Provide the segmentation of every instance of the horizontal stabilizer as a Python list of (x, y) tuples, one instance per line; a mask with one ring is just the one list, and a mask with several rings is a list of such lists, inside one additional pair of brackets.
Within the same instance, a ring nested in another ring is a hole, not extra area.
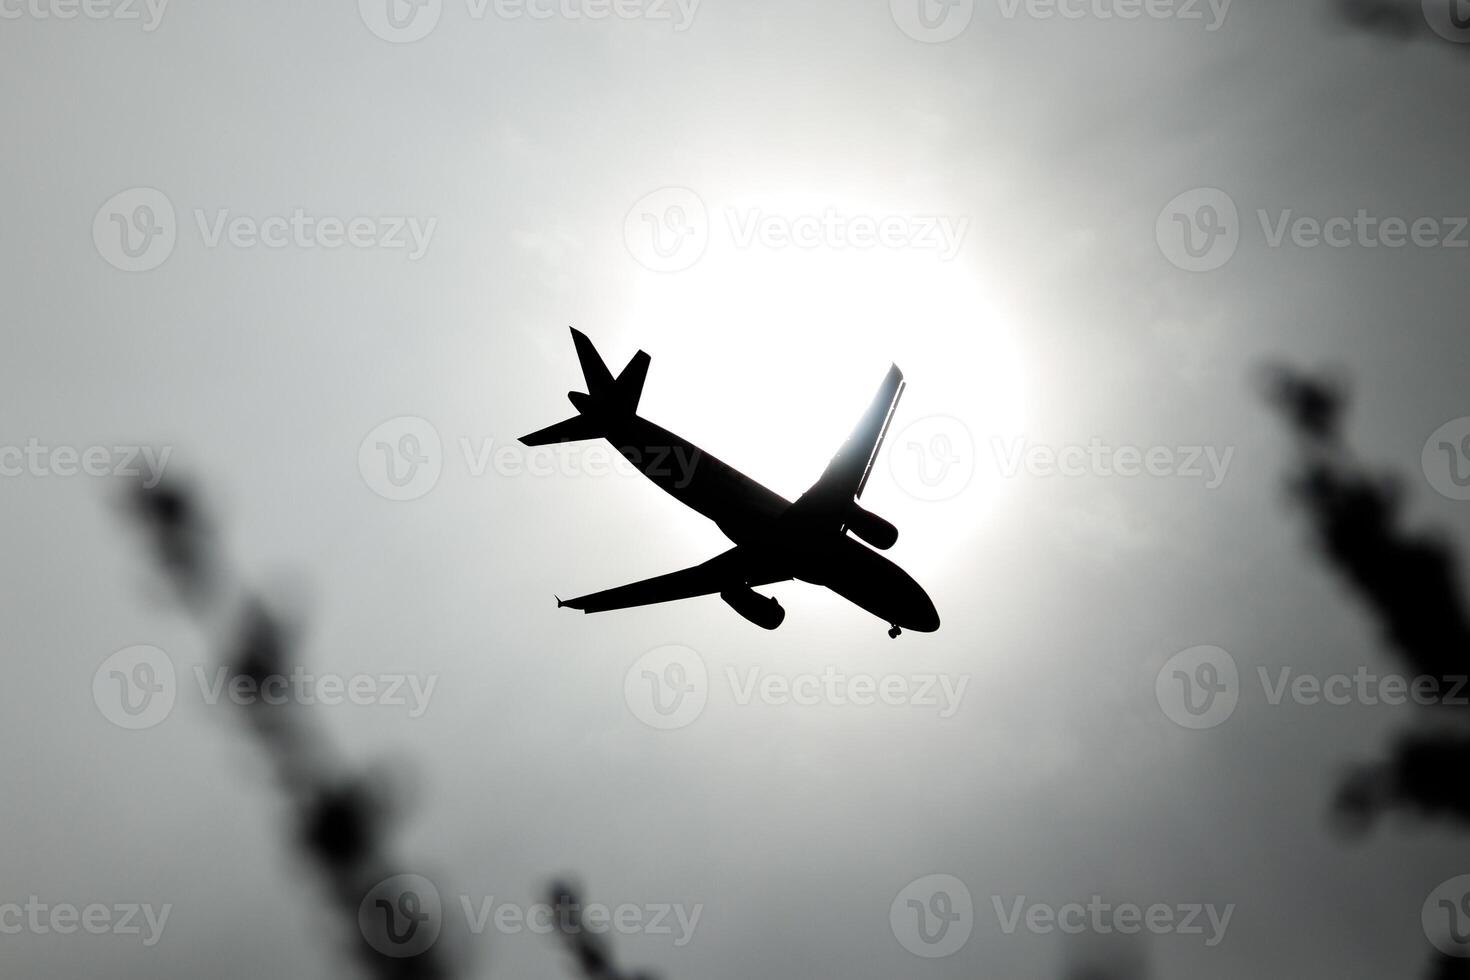
[(560, 443), (598, 439), (603, 437), (602, 428), (597, 419), (591, 416), (576, 416), (521, 437), (518, 441), (525, 446), (540, 446)]

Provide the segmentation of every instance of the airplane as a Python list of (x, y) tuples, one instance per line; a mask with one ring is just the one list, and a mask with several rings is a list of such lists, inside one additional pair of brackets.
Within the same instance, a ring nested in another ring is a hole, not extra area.
[(897, 365), (892, 365), (868, 409), (816, 482), (793, 503), (672, 433), (636, 414), (651, 357), (640, 349), (615, 378), (587, 336), (573, 327), (571, 333), (588, 391), (567, 393), (578, 415), (519, 438), (529, 447), (604, 438), (662, 490), (715, 522), (734, 547), (701, 564), (656, 577), (567, 600), (556, 598), (557, 606), (593, 613), (715, 594), (746, 620), (769, 631), (781, 626), (786, 612), (776, 598), (755, 593), (754, 588), (797, 579), (823, 586), (889, 624), (888, 637), (897, 638), (903, 629), (933, 633), (941, 623), (931, 598), (911, 576), (876, 550), (888, 550), (897, 541), (897, 527), (858, 504), (906, 383)]

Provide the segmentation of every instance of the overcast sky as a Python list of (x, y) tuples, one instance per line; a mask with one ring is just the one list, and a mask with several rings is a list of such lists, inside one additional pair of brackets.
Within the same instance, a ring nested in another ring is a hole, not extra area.
[[(1149, 4), (1096, 0), (1049, 18), (1042, 3), (811, 2), (626, 0), (600, 20), (580, 6), (491, 2), (92, 6), (73, 20), (62, 0), (0, 0), (3, 357), (0, 366), (6, 663), (0, 902), (171, 906), (160, 935), (0, 934), (6, 976), (339, 977), (345, 968), (319, 889), (282, 840), (280, 804), (236, 716), (206, 704), (216, 652), (167, 596), (113, 502), (117, 480), (67, 472), (67, 447), (112, 472), (147, 444), (170, 475), (194, 478), (216, 506), (237, 564), (300, 610), (307, 667), (317, 676), (434, 679), (425, 704), (320, 705), (317, 716), (358, 761), (391, 760), (422, 790), (399, 838), (406, 871), (438, 874), (447, 917), (489, 899), (526, 908), (555, 873), (574, 872), (592, 901), (636, 906), (647, 928), (614, 939), (621, 959), (676, 980), (764, 977), (1042, 978), (1058, 975), (1088, 938), (1007, 924), (1013, 909), (1084, 902), (1232, 909), (1220, 936), (1174, 929), (1129, 943), (1156, 977), (1406, 977), (1430, 955), (1420, 905), (1464, 855), (1450, 835), (1391, 825), (1356, 843), (1327, 833), (1328, 805), (1344, 767), (1376, 754), (1419, 708), (1272, 702), (1257, 673), (1393, 672), (1369, 623), (1315, 559), (1281, 489), (1290, 450), (1252, 380), (1265, 359), (1334, 365), (1353, 380), (1349, 438), (1364, 458), (1403, 474), (1410, 513), (1470, 547), (1470, 519), (1427, 439), (1466, 414), (1466, 230), (1464, 51), (1430, 33), (1399, 43), (1349, 30), (1317, 3)], [(640, 347), (653, 357), (640, 412), (791, 498), (818, 476), (893, 361), (910, 383), (863, 503), (901, 529), (891, 555), (935, 598), (943, 628), (888, 640), (885, 623), (811, 584), (774, 585), (788, 619), (767, 634), (714, 598), (584, 617), (552, 602), (704, 561), (727, 546), (716, 527), (591, 450), (557, 457), (501, 447), (572, 412), (563, 393), (583, 388), (566, 325), (585, 330), (617, 371)], [(136, 731), (121, 727), (104, 660), (137, 644), (160, 648), (174, 671), (173, 708)], [(1229, 718), (1181, 714), (1171, 656), (1202, 645), (1222, 648), (1239, 674)], [(476, 940), (479, 976), (565, 976), (550, 938), (491, 926)], [(645, 685), (669, 660), (694, 668), (702, 710), (660, 716)], [(914, 914), (953, 910), (966, 893), (974, 911), (936, 944)], [(660, 905), (700, 915), (686, 936), (650, 927)], [(1383, 219), (1436, 219), (1399, 248)], [(867, 683), (902, 703), (850, 704)], [(1357, 214), (1318, 243), (1308, 224)]]

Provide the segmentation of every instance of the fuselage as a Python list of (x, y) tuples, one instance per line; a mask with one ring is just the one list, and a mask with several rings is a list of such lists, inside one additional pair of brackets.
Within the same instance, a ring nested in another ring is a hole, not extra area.
[(606, 439), (647, 478), (682, 503), (712, 520), (731, 541), (760, 557), (748, 584), (764, 584), (793, 578), (823, 586), (890, 624), (920, 632), (936, 631), (940, 620), (931, 600), (920, 585), (895, 563), (838, 529), (814, 526), (791, 508), (793, 503), (671, 432), (634, 414), (607, 425)]

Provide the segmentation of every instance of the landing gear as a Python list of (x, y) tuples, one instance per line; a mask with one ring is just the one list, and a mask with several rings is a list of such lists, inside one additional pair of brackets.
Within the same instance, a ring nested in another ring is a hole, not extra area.
[(895, 639), (900, 635), (901, 631), (897, 625), (892, 625), (888, 631), (888, 638)]

